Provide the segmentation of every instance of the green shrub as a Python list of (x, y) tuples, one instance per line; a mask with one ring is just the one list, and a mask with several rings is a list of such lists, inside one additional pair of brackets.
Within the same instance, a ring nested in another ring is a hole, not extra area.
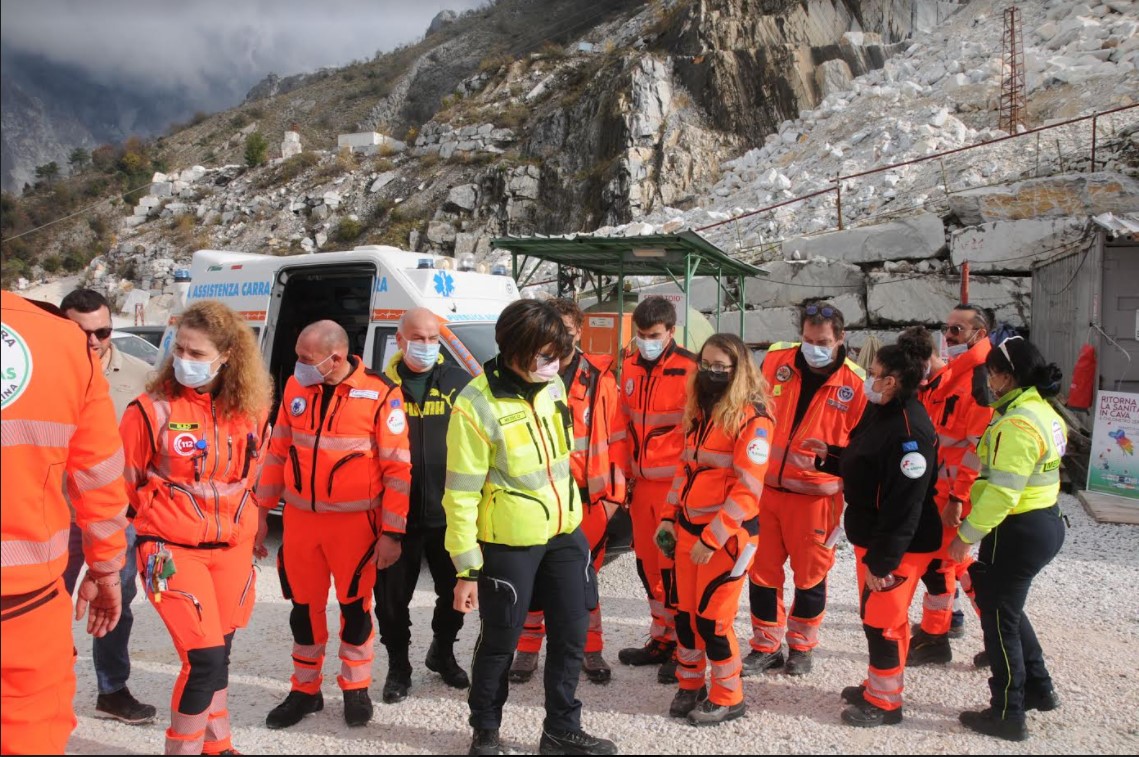
[(358, 239), (364, 229), (362, 224), (357, 220), (350, 218), (345, 218), (340, 220), (334, 232), (333, 237), (338, 241), (345, 244), (353, 242)]
[(267, 162), (268, 156), (268, 140), (258, 131), (248, 135), (245, 141), (245, 152), (244, 154), (246, 165), (251, 167), (263, 165)]
[(46, 273), (53, 274), (59, 271), (61, 267), (61, 258), (57, 255), (51, 255), (42, 260), (42, 267)]

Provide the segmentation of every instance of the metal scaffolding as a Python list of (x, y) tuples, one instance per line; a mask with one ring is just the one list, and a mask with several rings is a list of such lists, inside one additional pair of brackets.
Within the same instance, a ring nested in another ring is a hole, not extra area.
[(1002, 47), (1002, 89), (1000, 99), (998, 128), (1010, 134), (1016, 134), (1019, 127), (1028, 128), (1028, 123), (1025, 69), (1020, 9), (1013, 5), (1004, 10), (1004, 27)]

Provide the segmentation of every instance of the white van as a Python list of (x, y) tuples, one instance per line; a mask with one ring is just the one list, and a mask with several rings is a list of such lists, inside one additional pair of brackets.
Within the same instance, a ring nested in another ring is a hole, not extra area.
[[(414, 307), (426, 307), (439, 315), (444, 358), (462, 366), (474, 376), (482, 372), (482, 364), (498, 353), (493, 331), (499, 314), (507, 305), (519, 298), (518, 287), (509, 275), (455, 269), (456, 259), (437, 255), (408, 252), (385, 246), (362, 246), (351, 251), (283, 256), (209, 250), (197, 251), (193, 257), (185, 304), (216, 298), (241, 314), (256, 334), (278, 394), (295, 367), (295, 343), (300, 331), (312, 321), (331, 318), (347, 330), (352, 354), (361, 355), (366, 366), (380, 372), (396, 350), (395, 333), (401, 314)], [(173, 338), (173, 328), (169, 326), (163, 338), (161, 360), (168, 354)]]

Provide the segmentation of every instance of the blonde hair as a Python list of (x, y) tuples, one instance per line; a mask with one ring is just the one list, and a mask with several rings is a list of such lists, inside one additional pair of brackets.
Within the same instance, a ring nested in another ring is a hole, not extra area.
[[(730, 436), (738, 434), (746, 419), (749, 407), (757, 403), (767, 405), (769, 401), (768, 386), (766, 381), (755, 362), (753, 355), (739, 337), (725, 333), (717, 333), (707, 339), (700, 351), (700, 359), (707, 347), (714, 347), (727, 353), (732, 358), (733, 370), (729, 385), (712, 410), (712, 421)], [(702, 414), (696, 386), (697, 372), (693, 371), (688, 380), (688, 395), (684, 414), (683, 427), (690, 432)]]
[[(252, 331), (240, 316), (221, 302), (211, 300), (195, 303), (178, 318), (177, 328), (187, 327), (202, 332), (223, 355), (228, 355), (228, 360), (218, 373), (219, 386), (214, 396), (220, 414), (231, 417), (243, 415), (255, 420), (267, 414), (273, 401), (272, 382), (264, 363)], [(165, 399), (172, 399), (180, 389), (173, 370), (173, 357), (171, 353), (147, 388), (148, 392)]]

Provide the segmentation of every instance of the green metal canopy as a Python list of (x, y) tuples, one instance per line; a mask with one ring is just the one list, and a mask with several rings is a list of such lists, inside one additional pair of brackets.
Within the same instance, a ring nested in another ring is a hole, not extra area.
[[(581, 235), (569, 237), (505, 237), (492, 239), (492, 247), (512, 252), (513, 274), (520, 288), (526, 286), (539, 267), (534, 265), (526, 274), (525, 269), (530, 259), (557, 264), (560, 273), (563, 267), (578, 269), (591, 275), (601, 301), (602, 277), (617, 278), (617, 292), (624, 292), (624, 277), (629, 276), (661, 276), (671, 278), (684, 293), (686, 310), (692, 279), (698, 276), (714, 277), (720, 289), (735, 300), (740, 316), (740, 337), (744, 331), (744, 309), (742, 301), (745, 277), (765, 277), (767, 272), (747, 263), (735, 259), (693, 231), (686, 231), (676, 234), (613, 237)], [(724, 277), (736, 278), (737, 294), (733, 295), (724, 285)], [(618, 296), (618, 312), (624, 314), (624, 296)], [(685, 341), (688, 336), (687, 319), (685, 319)], [(618, 341), (623, 343), (619, 324)], [(717, 325), (720, 308), (717, 301)]]

